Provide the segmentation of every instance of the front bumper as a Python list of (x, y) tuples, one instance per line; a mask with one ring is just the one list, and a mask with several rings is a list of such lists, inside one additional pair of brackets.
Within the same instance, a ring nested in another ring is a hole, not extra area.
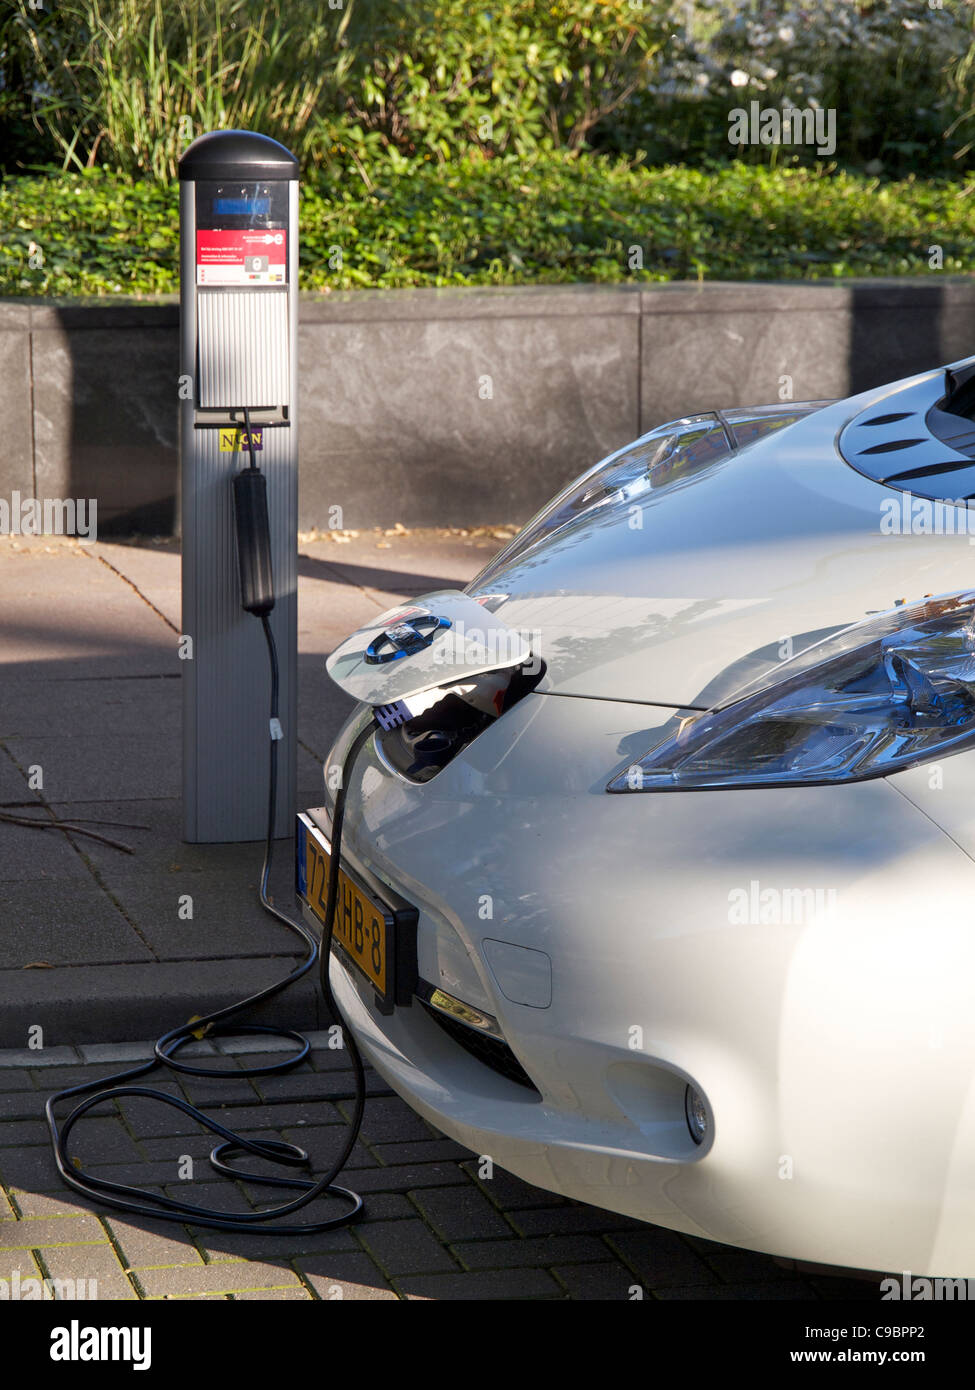
[[(839, 787), (608, 797), (603, 790), (612, 773), (649, 745), (668, 712), (645, 706), (529, 695), (426, 786), (413, 785), (389, 771), (367, 744), (350, 787), (343, 855), (419, 907), (419, 975), (495, 1017), (538, 1094), (498, 1074), (458, 1046), (419, 1004), (382, 1016), (364, 985), (333, 957), (331, 972), (336, 997), (371, 1063), (404, 1098), (443, 1132), (531, 1183), (643, 1220), (735, 1245), (822, 1263), (965, 1277), (975, 1263), (975, 1140), (972, 861), (886, 780)], [(551, 961), (550, 1002), (533, 981), (496, 973), (488, 954), (495, 941)], [(683, 1118), (683, 1095), (689, 1080), (705, 1095), (713, 1123), (707, 1144), (695, 1146)], [(335, 745), (338, 761), (355, 725)]]

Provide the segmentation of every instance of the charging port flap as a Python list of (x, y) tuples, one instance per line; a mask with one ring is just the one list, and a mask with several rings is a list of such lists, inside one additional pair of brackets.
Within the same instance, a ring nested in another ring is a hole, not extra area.
[(476, 676), (523, 665), (531, 656), (531, 647), (523, 634), (509, 627), (472, 598), (456, 590), (437, 591), (387, 611), (348, 638), (328, 658), (325, 665), (331, 678), (348, 694), (375, 707), (393, 705), (440, 687), (462, 684)]

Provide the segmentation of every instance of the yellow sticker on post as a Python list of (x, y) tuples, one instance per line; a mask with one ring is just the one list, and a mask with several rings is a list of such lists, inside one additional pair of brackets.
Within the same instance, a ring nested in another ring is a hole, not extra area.
[[(219, 429), (219, 452), (247, 452), (249, 448), (247, 431), (236, 427)], [(255, 452), (263, 450), (263, 429), (255, 429), (250, 431)]]

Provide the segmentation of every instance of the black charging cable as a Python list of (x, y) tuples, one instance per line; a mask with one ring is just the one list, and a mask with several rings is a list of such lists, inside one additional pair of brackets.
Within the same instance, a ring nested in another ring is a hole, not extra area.
[[(251, 996), (169, 1031), (155, 1043), (153, 1059), (121, 1072), (57, 1092), (46, 1101), (45, 1112), (59, 1175), (70, 1188), (107, 1206), (156, 1219), (226, 1231), (252, 1230), (256, 1234), (306, 1234), (337, 1228), (357, 1220), (365, 1210), (361, 1196), (334, 1181), (347, 1163), (360, 1131), (366, 1096), (366, 1080), (361, 1054), (336, 1005), (328, 977), (337, 893), (346, 793), (355, 760), (377, 724), (370, 718), (352, 741), (343, 759), (341, 780), (334, 800), (328, 888), (321, 947), (306, 923), (279, 910), (268, 897), (268, 884), (272, 865), (278, 770), (280, 664), (268, 616), (274, 605), (265, 481), (257, 465), (248, 409), (244, 414), (251, 465), (233, 477), (242, 606), (260, 618), (267, 644), (271, 680), (269, 786), (266, 840), (259, 892), (262, 907), (306, 942), (307, 954), (291, 973)], [(228, 1020), (285, 990), (320, 962), (320, 982), (330, 1013), (340, 1025), (354, 1073), (354, 1092), (328, 1098), (354, 1100), (353, 1114), (341, 1152), (321, 1179), (243, 1172), (229, 1162), (245, 1153), (288, 1168), (308, 1167), (310, 1160), (305, 1150), (284, 1141), (250, 1139), (227, 1128), (185, 1100), (150, 1087), (128, 1084), (162, 1066), (185, 1075), (220, 1079), (282, 1074), (301, 1064), (311, 1052), (309, 1041), (294, 1030), (255, 1024), (231, 1024)], [(286, 1203), (250, 1213), (226, 1213), (95, 1176), (76, 1164), (67, 1147), (76, 1122), (95, 1107), (131, 1095), (176, 1107), (222, 1139), (209, 1156), (213, 1170), (240, 1181), (298, 1190), (303, 1194)], [(195, 1038), (244, 1035), (275, 1037), (294, 1042), (299, 1050), (277, 1062), (247, 1069), (213, 1069), (179, 1058), (176, 1053)], [(326, 1196), (343, 1198), (348, 1210), (316, 1222), (290, 1224), (277, 1221)], [(60, 1101), (87, 1095), (59, 1125), (53, 1110)]]

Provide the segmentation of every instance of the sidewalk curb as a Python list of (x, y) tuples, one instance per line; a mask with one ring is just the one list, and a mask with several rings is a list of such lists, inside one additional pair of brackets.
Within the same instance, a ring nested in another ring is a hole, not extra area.
[[(70, 1046), (124, 1042), (159, 1036), (195, 1016), (202, 1016), (238, 1001), (273, 983), (293, 968), (292, 957), (273, 957), (265, 959), (66, 967), (47, 970), (0, 970), (0, 1049), (28, 1048), (33, 1027), (43, 1029), (43, 1051)], [(302, 1030), (319, 1030), (327, 1025), (315, 969), (287, 989), (246, 1014), (241, 1021), (269, 1023)]]

